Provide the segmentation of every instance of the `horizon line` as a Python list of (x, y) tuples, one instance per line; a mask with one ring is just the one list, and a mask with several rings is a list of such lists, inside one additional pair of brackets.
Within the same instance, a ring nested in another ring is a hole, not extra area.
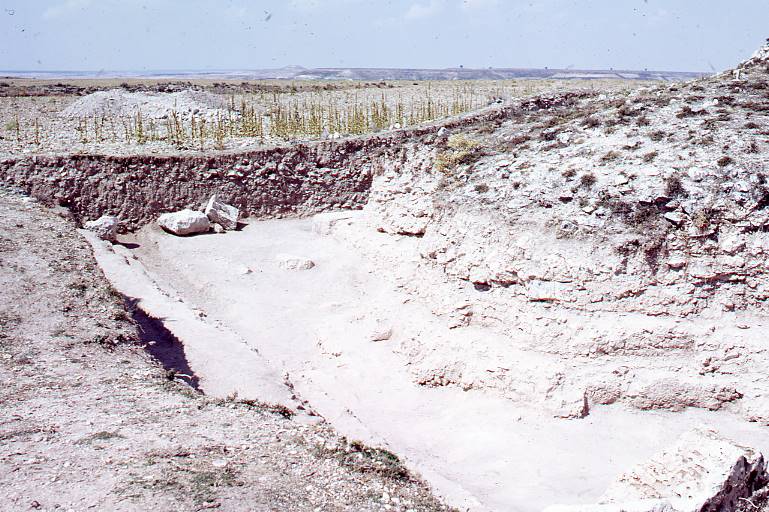
[(164, 69), (160, 68), (139, 70), (135, 69), (102, 69), (98, 70), (66, 69), (27, 70), (21, 69), (0, 69), (0, 74), (24, 74), (28, 75), (41, 74), (74, 74), (91, 75), (95, 77), (102, 75), (108, 75), (119, 78), (121, 73), (136, 75), (156, 74), (165, 73), (170, 75), (179, 74), (251, 73), (255, 72), (274, 71), (297, 69), (309, 71), (338, 70), (381, 70), (404, 71), (448, 71), (459, 72), (482, 71), (541, 71), (564, 72), (637, 73), (659, 73), (713, 75), (719, 71), (685, 70), (639, 69), (625, 68), (580, 68), (570, 67), (566, 68), (550, 67), (438, 67), (431, 68), (411, 67), (337, 67), (331, 66), (325, 67), (306, 67), (299, 65), (287, 65), (280, 67), (258, 68), (212, 68)]

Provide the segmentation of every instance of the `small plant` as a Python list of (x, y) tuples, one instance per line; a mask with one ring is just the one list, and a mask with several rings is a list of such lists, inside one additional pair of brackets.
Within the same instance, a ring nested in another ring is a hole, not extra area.
[(710, 224), (710, 220), (707, 214), (704, 210), (699, 210), (692, 215), (692, 224), (701, 232), (705, 231)]
[(613, 150), (606, 153), (606, 154), (601, 157), (601, 161), (605, 163), (617, 160), (622, 156), (619, 152)]
[(669, 175), (665, 180), (665, 195), (672, 198), (680, 197), (684, 197), (688, 195), (688, 194), (680, 178), (674, 175)]
[(19, 128), (19, 124), (18, 115), (16, 118), (12, 120), (5, 123), (4, 127), (6, 131), (15, 133), (18, 129)]
[(722, 156), (717, 162), (718, 166), (724, 168), (722, 167), (726, 167), (732, 163), (733, 163), (733, 159), (731, 157), (727, 156)]
[(478, 160), (481, 156), (480, 150), (481, 146), (480, 142), (469, 138), (461, 134), (454, 134), (448, 138), (447, 145), (450, 151), (445, 151), (438, 154), (436, 158), (435, 165), (436, 170), (446, 173), (460, 165), (472, 163)]
[(593, 173), (584, 173), (580, 178), (580, 185), (585, 188), (592, 188), (598, 180)]
[(652, 151), (643, 155), (643, 161), (646, 163), (650, 163), (654, 161), (657, 157), (659, 153), (656, 151)]
[(598, 117), (594, 116), (588, 116), (585, 120), (583, 125), (588, 128), (595, 128), (601, 126), (601, 121)]
[(675, 116), (680, 119), (684, 118), (693, 117), (706, 114), (707, 112), (703, 109), (694, 111), (689, 105), (684, 105), (681, 109)]

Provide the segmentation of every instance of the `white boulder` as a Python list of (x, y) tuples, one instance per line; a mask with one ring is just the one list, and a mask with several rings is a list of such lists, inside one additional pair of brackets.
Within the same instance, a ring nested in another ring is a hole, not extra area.
[(384, 324), (378, 324), (371, 333), (370, 338), (371, 341), (385, 341), (389, 340), (392, 336), (392, 327), (388, 325)]
[(740, 499), (747, 499), (767, 481), (766, 465), (761, 454), (722, 438), (714, 430), (699, 428), (683, 434), (673, 446), (655, 455), (649, 461), (634, 468), (621, 476), (611, 484), (597, 504), (581, 505), (555, 505), (545, 508), (544, 512), (676, 512), (731, 511)]
[(119, 219), (113, 216), (105, 215), (96, 220), (86, 222), (84, 227), (88, 230), (94, 232), (100, 239), (110, 241), (116, 241), (117, 230), (119, 226)]
[(276, 257), (279, 268), (286, 270), (308, 270), (314, 267), (315, 263), (310, 259), (303, 257), (284, 254), (280, 254)]
[(683, 512), (691, 512), (703, 510), (727, 510), (741, 498), (749, 498), (767, 477), (763, 456), (749, 448), (741, 446), (719, 436), (715, 431), (707, 429), (696, 429), (683, 434), (674, 446), (657, 454), (649, 461), (620, 476), (607, 490), (599, 502), (607, 504), (620, 504), (639, 500), (664, 499), (670, 502), (674, 509)]
[(162, 228), (171, 233), (179, 236), (208, 232), (211, 226), (208, 218), (204, 213), (197, 211), (187, 209), (176, 212), (163, 214), (158, 218), (158, 223)]
[(239, 210), (235, 207), (227, 204), (218, 200), (216, 195), (213, 195), (210, 199), (205, 209), (205, 214), (212, 223), (218, 224), (226, 230), (235, 230), (237, 227), (237, 223), (239, 215)]

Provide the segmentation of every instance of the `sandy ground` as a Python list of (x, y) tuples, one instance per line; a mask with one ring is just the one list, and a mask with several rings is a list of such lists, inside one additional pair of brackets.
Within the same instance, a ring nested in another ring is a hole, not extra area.
[[(504, 343), (503, 338), (473, 328), (450, 330), (432, 314), (429, 307), (405, 293), (395, 284), (394, 271), (365, 258), (344, 240), (313, 233), (311, 219), (252, 222), (240, 232), (183, 238), (170, 236), (150, 225), (140, 232), (128, 248), (95, 243), (99, 260), (118, 289), (129, 290), (149, 312), (187, 326), (182, 314), (168, 318), (169, 309), (157, 300), (142, 300), (159, 294), (197, 314), (197, 320), (239, 339), (268, 364), (249, 376), (232, 378), (227, 384), (249, 394), (274, 374), (284, 374), (299, 397), (344, 434), (386, 447), (404, 457), (409, 466), (419, 471), (450, 504), (473, 510), (538, 510), (553, 503), (592, 503), (615, 476), (673, 442), (681, 433), (698, 424), (717, 427), (722, 433), (769, 453), (769, 440), (761, 429), (725, 412), (694, 410), (676, 413), (629, 410), (622, 406), (597, 407), (583, 420), (556, 419), (532, 405), (523, 405), (482, 390), (465, 391), (456, 387), (431, 388), (417, 385), (409, 371), (410, 360), (404, 352), (409, 337), (438, 338), (451, 343)], [(418, 257), (414, 241), (402, 237), (394, 248), (390, 239), (361, 225), (358, 237), (369, 237), (369, 243), (400, 255), (401, 265), (412, 265)], [(305, 271), (282, 270), (277, 261), (282, 253), (311, 258), (317, 266)], [(213, 362), (201, 358), (197, 369), (204, 389)], [(373, 342), (376, 332), (392, 329), (391, 339)], [(521, 352), (521, 366), (530, 367), (535, 356)], [(226, 356), (209, 342), (213, 360)], [(135, 267), (126, 273), (126, 261)]]
[[(315, 511), (446, 510), (423, 483), (405, 471), (392, 454), (341, 438), (327, 425), (304, 413), (287, 420), (280, 408), (232, 397), (228, 401), (200, 394), (183, 382), (196, 380), (173, 375), (148, 356), (143, 347), (150, 344), (156, 353), (177, 343), (164, 337), (162, 326), (136, 313), (143, 336), (123, 304), (123, 297), (108, 285), (92, 256), (90, 247), (69, 222), (30, 202), (6, 193), (0, 194), (0, 432), (0, 511), (44, 510), (247, 510)], [(184, 361), (184, 347), (176, 357)], [(227, 361), (235, 369), (238, 361)]]

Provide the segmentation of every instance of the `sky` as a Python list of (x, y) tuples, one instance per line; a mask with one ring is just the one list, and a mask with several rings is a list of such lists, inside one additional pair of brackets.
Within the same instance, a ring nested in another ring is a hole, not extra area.
[(641, 69), (668, 71), (721, 71), (750, 56), (769, 36), (769, 0), (0, 0), (0, 70), (73, 71), (244, 70), (298, 65), (306, 67), (482, 68)]

